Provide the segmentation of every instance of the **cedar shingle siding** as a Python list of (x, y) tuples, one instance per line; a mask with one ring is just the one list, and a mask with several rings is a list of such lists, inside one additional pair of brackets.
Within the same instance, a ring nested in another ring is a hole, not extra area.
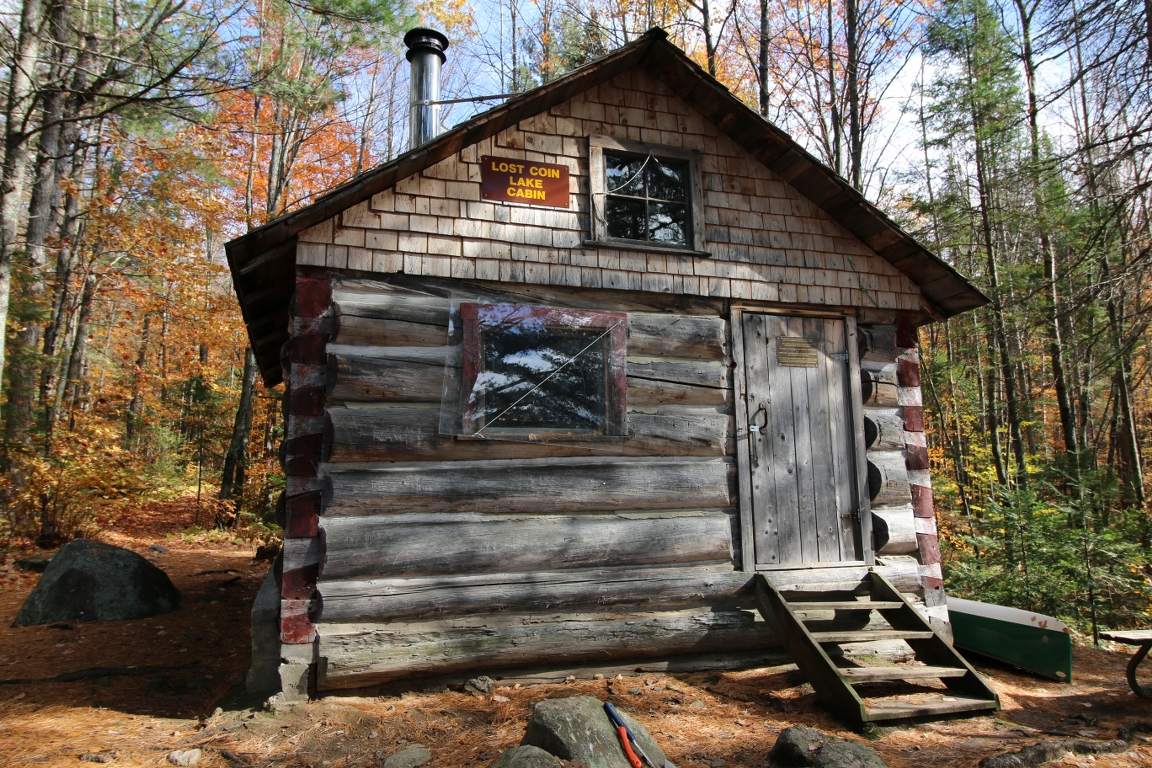
[[(643, 70), (632, 70), (477, 144), (297, 235), (297, 264), (369, 272), (591, 288), (603, 288), (831, 306), (912, 310), (921, 309), (921, 289), (825, 212), (804, 197)], [(590, 233), (587, 137), (601, 134), (702, 152), (707, 257), (582, 246)], [(479, 159), (483, 154), (568, 165), (571, 175), (572, 211), (522, 207), (481, 201)]]

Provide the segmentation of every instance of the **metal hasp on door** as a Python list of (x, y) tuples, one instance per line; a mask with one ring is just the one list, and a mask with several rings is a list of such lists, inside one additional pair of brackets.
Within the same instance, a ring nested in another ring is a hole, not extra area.
[(740, 321), (743, 346), (743, 407), (747, 413), (747, 462), (752, 513), (754, 561), (757, 570), (790, 565), (830, 564), (872, 561), (871, 552), (861, 537), (861, 517), (868, 514), (867, 498), (861, 505), (855, 431), (851, 403), (849, 333), (845, 320), (743, 313)]

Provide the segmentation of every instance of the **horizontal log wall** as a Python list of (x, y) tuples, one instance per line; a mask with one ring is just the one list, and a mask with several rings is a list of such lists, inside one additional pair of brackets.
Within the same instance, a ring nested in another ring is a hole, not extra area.
[[(354, 579), (320, 582), (319, 589), (325, 620), (338, 623), (416, 620), (455, 615), (546, 612), (625, 606), (659, 610), (691, 604), (744, 609), (754, 607), (751, 575), (724, 565), (678, 567), (661, 565), (638, 567), (593, 568)], [(858, 587), (866, 569), (849, 567), (830, 569), (816, 568), (766, 572), (766, 576), (781, 590), (793, 594), (806, 594), (829, 590), (851, 592)], [(876, 569), (903, 592), (918, 593), (919, 575), (917, 561), (906, 557), (889, 557)]]
[(327, 410), (326, 439), (328, 461), (334, 464), (391, 461), (439, 461), (450, 455), (460, 461), (577, 456), (683, 456), (722, 457), (733, 452), (734, 419), (720, 406), (656, 406), (651, 413), (635, 410), (629, 414), (629, 435), (621, 440), (575, 441), (541, 444), (488, 440), (463, 440), (439, 433), (440, 412), (437, 404), (414, 404), (359, 407), (333, 406)]
[[(364, 621), (370, 627), (436, 618), (447, 621), (422, 662), (399, 650), (392, 662), (382, 635), (369, 655), (383, 654), (368, 673), (342, 671), (361, 641), (319, 641), (322, 686), (343, 687), (488, 663), (483, 653), (463, 653), (474, 644), (468, 629), (452, 624), (452, 617), (499, 613), (524, 617), (525, 627), (557, 610), (615, 611), (734, 608), (748, 577), (733, 570), (739, 536), (732, 495), (735, 447), (727, 325), (721, 303), (695, 299), (671, 310), (642, 295), (544, 291), (539, 288), (379, 281), (336, 277), (326, 313), (297, 322), (297, 332), (326, 333), (319, 468), (292, 488), (320, 497), (315, 539), (288, 540), (285, 553), (295, 572), (312, 574), (317, 595), (307, 606), (322, 638), (334, 637), (332, 626)], [(461, 299), (628, 311), (628, 431), (623, 437), (536, 443), (441, 435), (441, 400), (460, 375), (459, 347), (449, 346), (449, 316)], [(535, 643), (533, 629), (505, 630), (506, 640), (524, 644), (524, 659), (501, 657), (502, 665), (563, 663), (584, 652), (576, 639)], [(705, 630), (709, 642), (725, 648), (731, 632)], [(657, 643), (641, 655), (666, 655), (678, 648)], [(619, 653), (637, 653), (624, 643)]]
[(419, 623), (321, 624), (318, 652), (324, 661), (319, 675), (320, 689), (337, 689), (378, 684), (401, 678), (471, 672), (488, 668), (535, 665), (545, 661), (559, 665), (630, 658), (656, 658), (677, 655), (753, 649), (777, 644), (769, 628), (750, 611), (719, 611), (692, 609), (677, 612), (622, 614), (618, 612), (569, 613), (502, 617), (478, 616)]
[[(574, 571), (483, 577), (396, 579), (321, 584), (325, 604), (340, 605), (333, 610), (337, 620), (319, 625), (320, 689), (327, 690), (374, 685), (414, 676), (443, 675), (548, 662), (559, 665), (763, 649), (780, 645), (771, 627), (752, 610), (750, 575), (712, 568), (676, 569)], [(798, 594), (828, 589), (851, 590), (865, 576), (865, 568), (837, 568), (765, 573), (779, 589)], [(891, 565), (876, 568), (901, 590), (917, 590), (917, 567), (894, 557)], [(428, 608), (446, 590), (465, 593), (469, 601), (451, 597), (444, 604), (456, 617), (431, 620)], [(857, 617), (813, 612), (821, 630), (860, 625)], [(639, 613), (620, 608), (629, 587), (654, 596)], [(874, 644), (844, 644), (839, 651), (881, 655), (893, 653)], [(699, 607), (669, 610), (686, 601), (709, 606), (705, 611)], [(483, 605), (481, 614), (461, 615)], [(594, 612), (597, 604), (611, 609)]]
[(917, 550), (905, 453), (904, 419), (899, 400), (894, 328), (886, 326), (863, 326), (859, 331), (862, 382), (861, 393), (864, 402), (865, 436), (867, 447), (868, 479), (873, 515), (873, 527), (883, 544), (877, 551), (877, 555), (910, 554)]
[(879, 554), (914, 554), (917, 559), (921, 586), (931, 621), (946, 620), (937, 529), (933, 507), (920, 384), (917, 332), (910, 312), (897, 312), (892, 316), (861, 324), (859, 342), (866, 431), (869, 480), (874, 516), (883, 520), (889, 538)]
[(546, 570), (550, 569), (631, 564), (722, 563), (731, 561), (730, 517), (720, 512), (663, 514), (604, 515), (575, 514), (548, 516), (524, 515), (378, 515), (362, 518), (324, 518), (321, 525), (326, 554), (321, 570), (322, 580), (384, 575), (418, 575)]
[(561, 459), (526, 459), (473, 462), (421, 462), (364, 467), (330, 465), (325, 472), (328, 485), (325, 518), (354, 515), (385, 515), (396, 512), (559, 513), (644, 509), (727, 508), (730, 504), (728, 463), (721, 459), (581, 458)]
[(751, 601), (750, 575), (734, 571), (729, 564), (682, 567), (657, 566), (635, 567), (553, 569), (561, 563), (547, 563), (538, 570), (514, 572), (381, 578), (322, 582), (320, 590), (325, 620), (339, 622), (415, 620), (447, 615), (511, 612), (520, 613), (565, 611), (580, 607), (643, 606), (656, 611), (693, 603), (726, 604), (732, 607), (747, 607)]
[[(297, 318), (297, 336), (326, 338), (320, 360), (289, 369), (289, 428), (285, 464), (306, 470), (289, 476), (283, 631), (287, 640), (317, 639), (320, 688), (333, 689), (497, 665), (582, 663), (591, 659), (622, 659), (762, 648), (775, 641), (766, 627), (750, 625), (746, 575), (734, 571), (740, 538), (734, 506), (734, 421), (727, 325), (723, 305), (696, 300), (663, 314), (643, 295), (568, 292), (522, 286), (493, 290), (477, 285), (336, 278), (325, 309)], [(619, 438), (537, 443), (465, 438), (439, 432), (445, 384), (459, 375), (458, 348), (448, 345), (448, 314), (461, 298), (628, 311), (628, 435)], [(915, 551), (920, 524), (906, 525), (912, 509), (897, 361), (888, 360), (885, 333), (870, 329), (863, 376), (873, 384), (867, 407), (870, 474), (878, 482), (873, 503), (890, 531), (882, 568), (907, 591), (918, 592), (916, 564), (896, 566), (893, 555)], [(810, 569), (771, 574), (781, 588), (801, 592), (850, 587), (860, 577), (849, 569)], [(582, 612), (595, 622), (593, 632), (556, 617)], [(596, 633), (613, 632), (609, 650), (589, 656)], [(640, 625), (617, 616), (644, 610)]]
[[(342, 345), (330, 345), (328, 352), (332, 357), (332, 390), (329, 394), (329, 403), (439, 402), (443, 391), (446, 367), (458, 369), (458, 362), (449, 358), (452, 349), (444, 347), (358, 347)], [(725, 405), (730, 403), (730, 372), (723, 364), (714, 362), (652, 361), (646, 358), (629, 360), (627, 371), (628, 402), (633, 405)]]

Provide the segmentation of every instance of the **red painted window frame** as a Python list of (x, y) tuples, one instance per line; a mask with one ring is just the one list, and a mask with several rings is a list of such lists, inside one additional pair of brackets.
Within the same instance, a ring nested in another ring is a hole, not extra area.
[[(463, 372), (461, 392), (461, 425), (463, 434), (475, 434), (484, 429), (486, 436), (496, 437), (513, 432), (509, 430), (486, 430), (469, 417), (466, 405), (482, 367), (480, 349), (481, 333), (486, 328), (530, 323), (561, 328), (575, 327), (606, 331), (609, 343), (607, 380), (605, 390), (608, 401), (605, 405), (606, 421), (605, 431), (598, 433), (562, 433), (571, 437), (624, 436), (627, 431), (627, 314), (623, 312), (558, 308), (542, 306), (503, 304), (485, 304), (468, 302), (460, 305), (463, 334), (462, 356)], [(536, 434), (544, 436), (557, 434), (542, 427)]]

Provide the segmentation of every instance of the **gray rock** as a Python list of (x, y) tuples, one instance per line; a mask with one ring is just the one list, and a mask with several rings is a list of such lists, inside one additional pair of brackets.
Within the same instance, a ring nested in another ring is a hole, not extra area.
[(170, 549), (165, 546), (161, 544), (153, 544), (149, 546), (149, 550), (162, 554), (166, 554), (170, 552)]
[(523, 745), (507, 750), (499, 756), (491, 768), (561, 768), (561, 763), (555, 756), (535, 746)]
[(90, 752), (80, 755), (79, 759), (81, 762), (104, 763), (110, 763), (114, 760), (114, 756), (109, 753), (92, 753)]
[(383, 761), (382, 768), (415, 768), (429, 762), (432, 758), (430, 750), (422, 744), (412, 744), (395, 753)]
[(887, 768), (873, 749), (859, 742), (837, 739), (805, 726), (793, 726), (782, 731), (766, 760), (766, 768)]
[(173, 751), (167, 755), (167, 761), (173, 765), (185, 767), (197, 765), (202, 756), (202, 750), (198, 749), (182, 750)]
[(495, 687), (495, 682), (491, 677), (485, 676), (481, 676), (468, 680), (465, 684), (466, 690), (474, 690), (481, 693), (490, 693)]
[(85, 539), (76, 539), (63, 546), (55, 556), (17, 614), (15, 625), (22, 626), (74, 621), (133, 620), (173, 612), (181, 607), (181, 596), (165, 573), (136, 553), (117, 547)]
[[(630, 768), (616, 730), (604, 709), (601, 701), (591, 697), (572, 697), (560, 699), (548, 699), (537, 704), (521, 744), (539, 747), (563, 760), (579, 760), (588, 764), (589, 768)], [(642, 748), (657, 765), (663, 765), (666, 758), (663, 752), (645, 729), (625, 712), (620, 711), (621, 717), (631, 730)]]
[(819, 750), (814, 763), (814, 768), (887, 768), (885, 764), (873, 749), (856, 741), (835, 741), (824, 746)]
[(22, 570), (40, 573), (44, 573), (50, 562), (51, 558), (25, 558), (14, 561), (14, 565), (18, 568)]
[(767, 765), (773, 768), (803, 768), (814, 765), (814, 756), (827, 742), (832, 741), (830, 737), (806, 726), (788, 727), (780, 733), (773, 748), (769, 753)]

